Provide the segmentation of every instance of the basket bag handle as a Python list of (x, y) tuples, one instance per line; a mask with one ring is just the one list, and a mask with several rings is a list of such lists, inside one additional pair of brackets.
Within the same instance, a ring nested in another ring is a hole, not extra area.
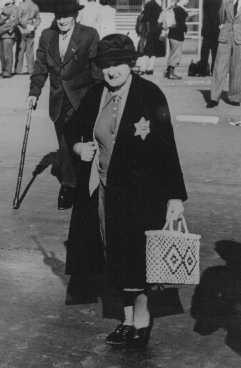
[[(179, 219), (176, 221), (168, 221), (165, 224), (163, 228), (163, 230), (168, 230), (173, 231), (182, 232), (186, 234), (189, 233), (187, 226), (186, 220), (185, 219), (183, 215), (181, 215)], [(175, 230), (174, 226), (175, 222), (177, 223), (177, 229)]]

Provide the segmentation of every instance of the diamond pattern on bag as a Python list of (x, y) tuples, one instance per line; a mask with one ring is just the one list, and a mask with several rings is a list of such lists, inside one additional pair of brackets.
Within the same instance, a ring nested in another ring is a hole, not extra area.
[(191, 274), (196, 266), (197, 262), (196, 256), (195, 255), (192, 251), (190, 247), (189, 246), (186, 252), (185, 256), (183, 260), (183, 264), (186, 270), (188, 275), (192, 275)]
[(168, 249), (167, 253), (163, 255), (163, 259), (172, 274), (174, 274), (177, 272), (178, 268), (182, 266), (183, 261), (182, 257), (178, 249), (175, 244), (171, 244), (173, 245)]

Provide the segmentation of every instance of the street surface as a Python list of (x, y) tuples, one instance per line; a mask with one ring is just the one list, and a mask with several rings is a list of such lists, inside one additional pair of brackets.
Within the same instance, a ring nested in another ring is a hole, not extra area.
[[(241, 364), (241, 340), (239, 349), (233, 350), (225, 344), (226, 331), (220, 329), (211, 335), (201, 336), (193, 331), (194, 321), (190, 315), (190, 310), (194, 286), (179, 289), (185, 313), (180, 315), (161, 318), (155, 321), (149, 346), (144, 352), (115, 351), (105, 345), (104, 338), (116, 325), (116, 321), (101, 319), (100, 306), (91, 305), (68, 307), (64, 304), (67, 278), (64, 274), (65, 251), (64, 242), (67, 236), (70, 211), (56, 211), (59, 184), (48, 169), (36, 178), (20, 209), (12, 210), (12, 202), (15, 189), (21, 147), (25, 124), (25, 103), (29, 82), (27, 76), (18, 76), (8, 80), (0, 79), (0, 171), (1, 175), (0, 192), (0, 368), (239, 368)], [(166, 93), (171, 110), (177, 143), (189, 196), (186, 206), (186, 217), (190, 232), (202, 234), (201, 253), (201, 270), (224, 263), (214, 249), (216, 242), (222, 240), (235, 240), (241, 243), (241, 127), (229, 124), (241, 120), (241, 108), (227, 105), (223, 100), (217, 108), (207, 110), (204, 96), (208, 95), (210, 84), (210, 78), (186, 78), (177, 82), (163, 80), (160, 63), (158, 64), (153, 79)], [(39, 107), (33, 114), (25, 165), (23, 188), (31, 178), (32, 171), (44, 155), (58, 148), (53, 126), (48, 117), (48, 91), (46, 87), (40, 100)], [(218, 117), (218, 124), (179, 121), (179, 115), (197, 116)], [(184, 68), (179, 70), (184, 76)]]

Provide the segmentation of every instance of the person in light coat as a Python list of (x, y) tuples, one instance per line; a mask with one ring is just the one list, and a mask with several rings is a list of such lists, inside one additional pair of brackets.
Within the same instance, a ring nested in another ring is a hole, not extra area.
[(13, 71), (13, 62), (14, 58), (13, 49), (17, 37), (16, 30), (17, 27), (19, 14), (17, 6), (15, 4), (15, 0), (6, 0), (1, 12), (0, 17), (0, 55), (2, 67), (2, 78), (11, 78)]
[(116, 33), (116, 10), (115, 8), (111, 6), (112, 2), (111, 0), (100, 0), (100, 4), (102, 5), (101, 9), (101, 13), (100, 32), (100, 38), (102, 38), (110, 34)]
[(20, 32), (21, 37), (20, 41), (19, 50), (17, 57), (16, 69), (15, 71), (17, 75), (22, 73), (24, 59), (24, 55), (26, 55), (27, 67), (27, 73), (32, 74), (34, 66), (34, 44), (35, 32), (38, 26), (40, 25), (41, 21), (40, 15), (39, 8), (32, 0), (24, 0), (18, 5), (19, 13), (19, 19), (18, 28)]
[(221, 94), (228, 74), (229, 74), (229, 87), (228, 94), (229, 104), (236, 106), (240, 106), (241, 98), (241, 0), (223, 0), (223, 2), (220, 11), (220, 31), (218, 41), (218, 48), (214, 68), (211, 89), (211, 99), (207, 105), (208, 108), (212, 108), (218, 105)]
[(95, 28), (99, 35), (100, 36), (101, 31), (101, 27), (102, 5), (97, 2), (94, 0), (89, 0), (84, 3), (81, 3), (85, 6), (79, 12), (79, 14), (77, 20), (80, 24), (90, 27)]

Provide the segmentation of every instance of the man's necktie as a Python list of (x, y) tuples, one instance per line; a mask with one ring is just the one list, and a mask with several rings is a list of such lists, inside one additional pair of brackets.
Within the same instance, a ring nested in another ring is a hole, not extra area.
[(238, 15), (237, 14), (238, 6), (238, 0), (237, 0), (234, 5), (234, 16)]

